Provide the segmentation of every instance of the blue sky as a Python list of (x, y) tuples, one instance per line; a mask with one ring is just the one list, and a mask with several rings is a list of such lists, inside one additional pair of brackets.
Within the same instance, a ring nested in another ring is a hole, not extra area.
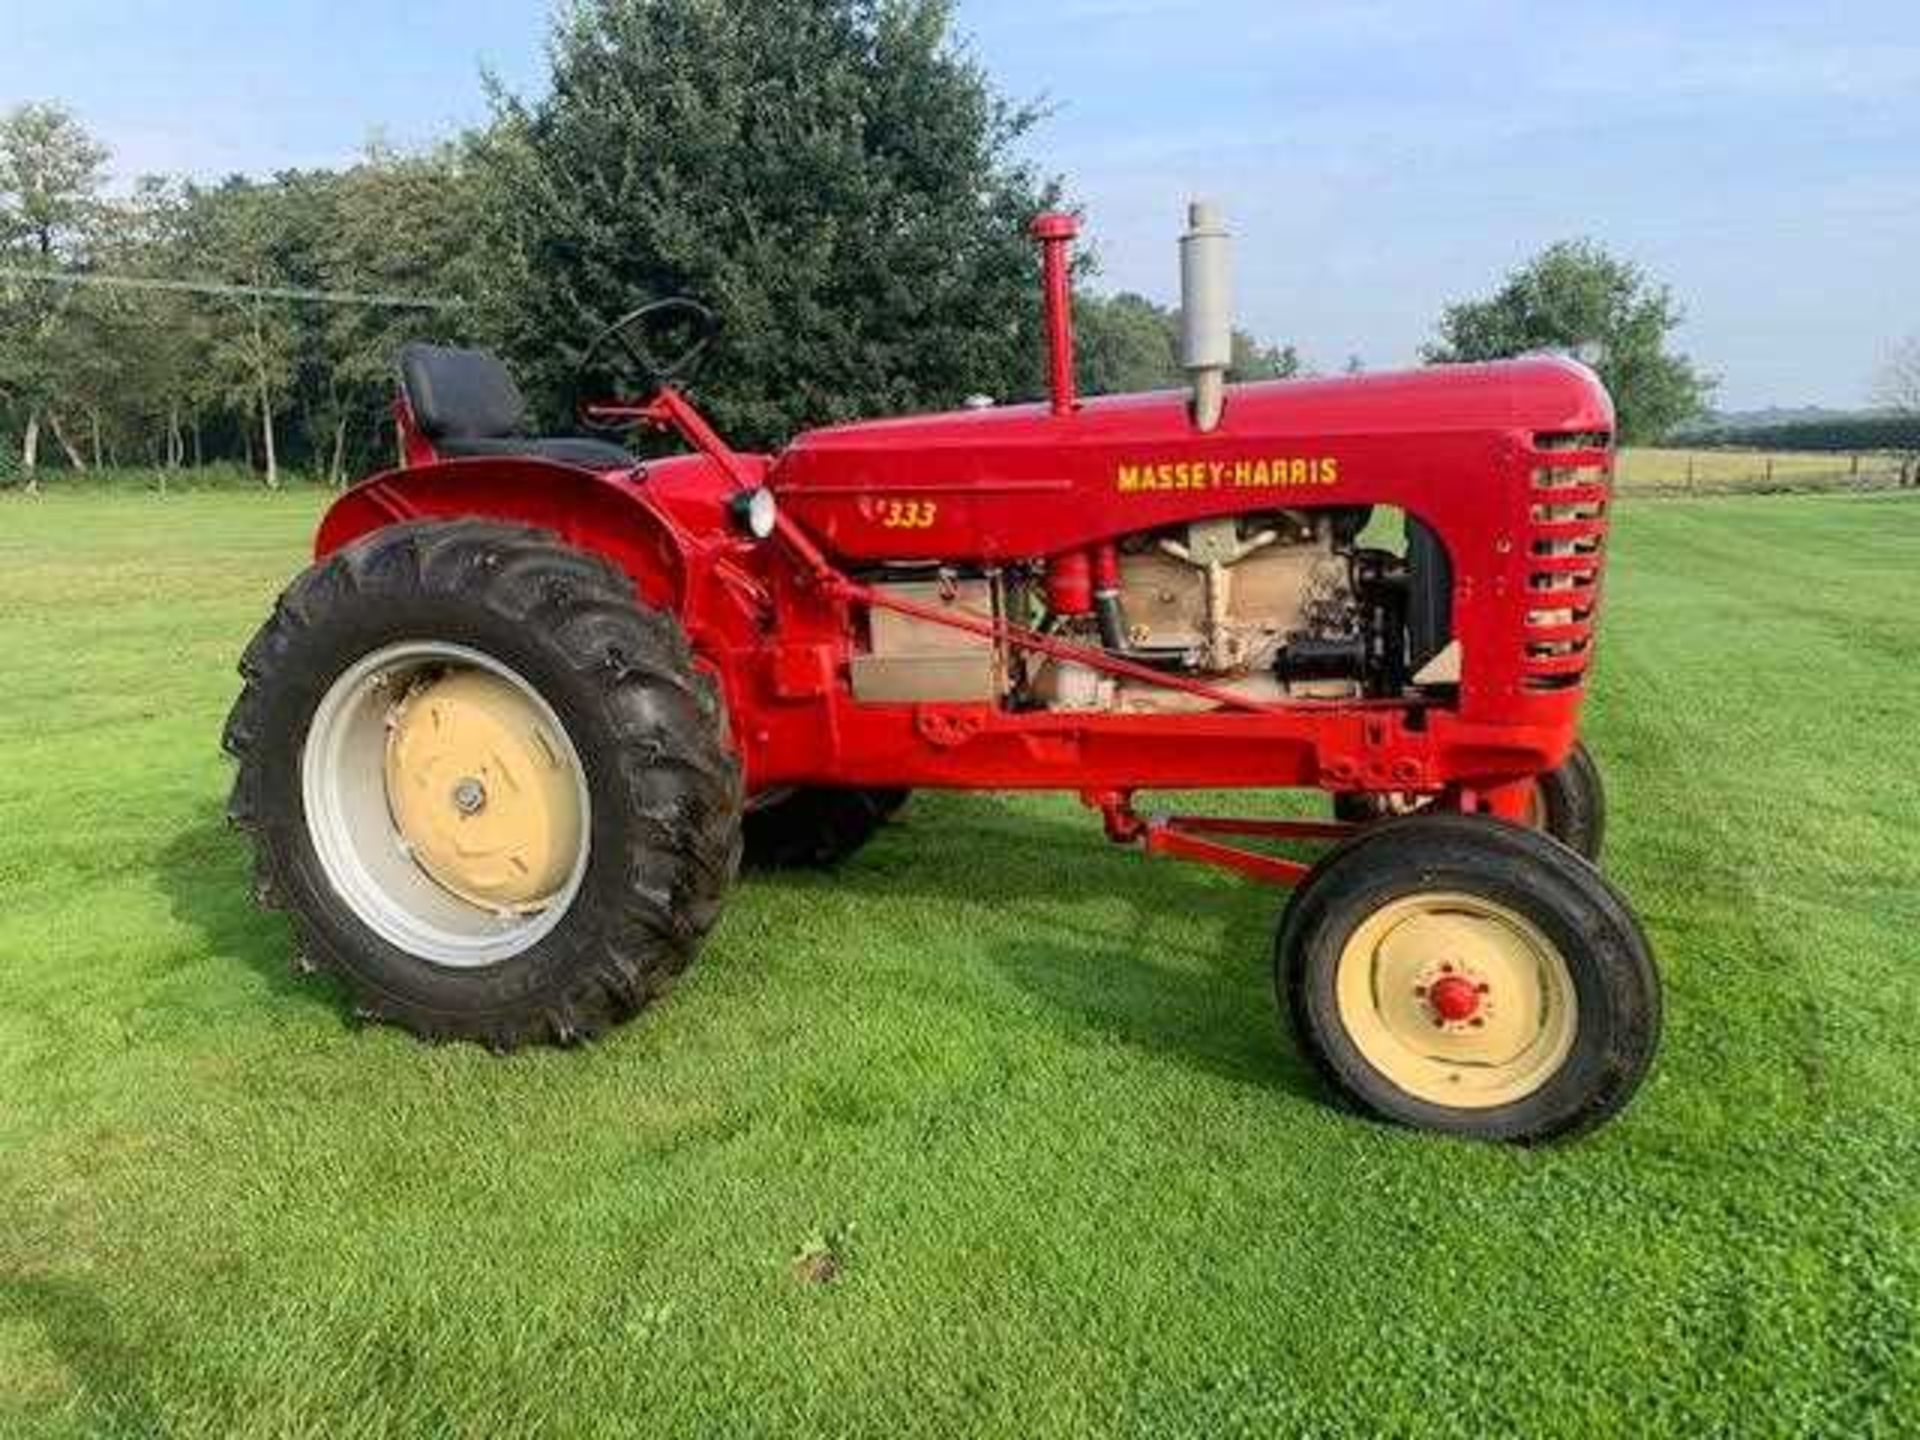
[[(1722, 405), (1860, 404), (1888, 344), (1920, 328), (1920, 4), (1524, 3), (1502, 0), (1299, 5), (1256, 0), (960, 0), (959, 27), (1005, 91), (1053, 106), (1028, 148), (1086, 206), (1106, 285), (1170, 298), (1176, 282), (1173, 242), (1187, 194), (1204, 191), (1228, 206), (1238, 236), (1240, 318), (1331, 369), (1355, 352), (1377, 367), (1410, 361), (1445, 300), (1477, 293), (1546, 241), (1584, 233), (1633, 258), (1673, 286), (1690, 312), (1681, 343), (1722, 380)], [(0, 103), (59, 97), (114, 147), (117, 170), (257, 171), (344, 161), (372, 134), (415, 143), (482, 116), (481, 65), (523, 90), (539, 86), (547, 6), (539, 0), (334, 0), (325, 4), (193, 0), (0, 2)]]

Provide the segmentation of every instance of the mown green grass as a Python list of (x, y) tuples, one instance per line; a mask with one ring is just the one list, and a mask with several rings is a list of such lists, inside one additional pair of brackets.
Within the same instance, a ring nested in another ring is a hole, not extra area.
[[(0, 501), (0, 1431), (33, 1435), (1190, 1434), (1896, 1434), (1920, 1421), (1920, 913), (1914, 737), (1920, 702), (1920, 504), (1902, 496), (1623, 504), (1590, 736), (1613, 789), (1609, 868), (1638, 904), (1667, 970), (1670, 1020), (1662, 1060), (1633, 1109), (1586, 1142), (1528, 1153), (1394, 1131), (1335, 1110), (1277, 1029), (1266, 967), (1280, 897), (1216, 873), (1112, 851), (1069, 799), (925, 795), (839, 875), (745, 881), (698, 966), (665, 1004), (593, 1048), (498, 1058), (353, 1026), (329, 985), (289, 978), (284, 924), (250, 909), (244, 855), (219, 818), (228, 771), (216, 751), (236, 653), (303, 551), (314, 497), (204, 496)], [(795, 1253), (823, 1241), (843, 1263), (827, 1285), (796, 1274)]]

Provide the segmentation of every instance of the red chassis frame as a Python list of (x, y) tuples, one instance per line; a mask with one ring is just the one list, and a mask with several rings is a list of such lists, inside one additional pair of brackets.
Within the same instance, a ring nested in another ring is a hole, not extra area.
[[(319, 556), (394, 521), (484, 514), (540, 526), (622, 565), (647, 603), (674, 612), (722, 689), (750, 791), (804, 785), (1074, 790), (1101, 812), (1110, 838), (1291, 884), (1307, 867), (1226, 842), (1231, 838), (1331, 840), (1351, 829), (1337, 822), (1139, 815), (1131, 803), (1138, 789), (1274, 788), (1427, 792), (1456, 807), (1523, 818), (1534, 777), (1562, 761), (1575, 739), (1599, 593), (1611, 465), (1612, 403), (1588, 370), (1550, 358), (1375, 376), (1234, 386), (1219, 428), (1197, 433), (1181, 392), (1078, 401), (1071, 395), (1070, 338), (1054, 309), (1054, 402), (840, 427), (804, 434), (777, 456), (735, 452), (673, 386), (643, 403), (594, 406), (589, 417), (677, 432), (694, 453), (601, 473), (529, 457), (441, 459), (399, 403), (403, 466), (364, 481), (335, 503), (316, 537)], [(1367, 504), (1396, 505), (1434, 529), (1453, 564), (1452, 631), (1462, 648), (1461, 684), (1449, 699), (1261, 702), (992, 617), (929, 608), (865, 582), (859, 571), (887, 560), (931, 560), (982, 568), (1042, 562), (1068, 604), (1120, 535), (1238, 511)], [(847, 673), (872, 608), (886, 608), (1213, 702), (1215, 709), (1169, 714), (1014, 711), (991, 702), (866, 703), (854, 699)], [(780, 502), (775, 533), (763, 543), (742, 533), (729, 501), (764, 485)]]

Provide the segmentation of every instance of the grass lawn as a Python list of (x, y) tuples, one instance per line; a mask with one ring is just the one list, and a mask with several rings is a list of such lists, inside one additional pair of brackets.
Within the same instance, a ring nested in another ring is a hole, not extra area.
[[(1899, 496), (1628, 502), (1619, 511), (1608, 633), (1588, 735), (1612, 786), (1609, 868), (1640, 907), (1668, 977), (1667, 1044), (1636, 1105), (1588, 1141), (1530, 1153), (1396, 1132), (1333, 1109), (1277, 1027), (1267, 967), (1280, 896), (1210, 871), (1114, 851), (1070, 799), (925, 794), (839, 875), (747, 880), (697, 966), (667, 1002), (591, 1049), (506, 1058), (353, 1026), (329, 985), (289, 977), (284, 923), (251, 910), (242, 848), (220, 819), (228, 771), (216, 748), (240, 647), (304, 552), (316, 497), (201, 494), (0, 501), (0, 1433), (29, 1435), (1170, 1434), (1877, 1435), (1920, 1429), (1920, 789), (1920, 499)], [(793, 1264), (807, 1247), (831, 1246), (843, 1268), (821, 1285)]]

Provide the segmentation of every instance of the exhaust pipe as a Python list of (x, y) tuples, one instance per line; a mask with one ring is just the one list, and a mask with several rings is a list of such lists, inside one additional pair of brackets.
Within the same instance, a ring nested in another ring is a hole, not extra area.
[(1181, 364), (1191, 377), (1193, 389), (1192, 413), (1195, 426), (1203, 432), (1215, 429), (1223, 412), (1226, 374), (1232, 360), (1230, 237), (1219, 209), (1208, 201), (1196, 200), (1189, 205), (1189, 227), (1181, 239)]

